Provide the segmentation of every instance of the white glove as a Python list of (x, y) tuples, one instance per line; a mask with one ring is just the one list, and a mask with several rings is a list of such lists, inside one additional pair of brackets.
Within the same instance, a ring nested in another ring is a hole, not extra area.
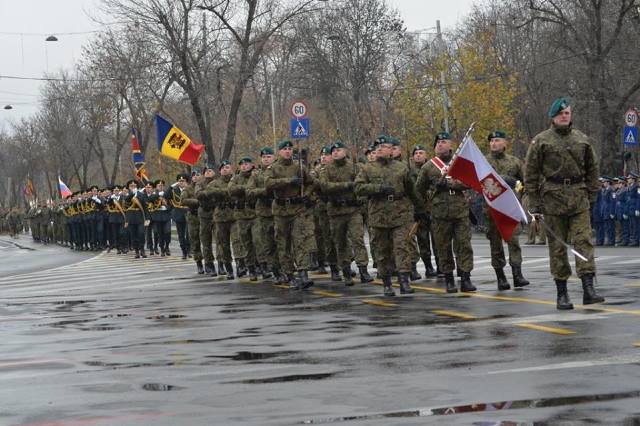
[(611, 214), (610, 213), (610, 218), (613, 219), (615, 218), (615, 215)]
[(624, 214), (623, 215), (623, 219), (626, 219), (624, 220), (628, 219), (628, 215)]
[(640, 217), (640, 210), (635, 210), (635, 215), (636, 217)]
[(157, 194), (160, 196), (164, 196), (164, 191), (161, 191)]

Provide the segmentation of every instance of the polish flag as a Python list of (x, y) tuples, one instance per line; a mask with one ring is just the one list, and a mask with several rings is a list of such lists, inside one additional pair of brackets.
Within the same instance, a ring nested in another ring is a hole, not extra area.
[(60, 177), (58, 177), (59, 185), (59, 189), (62, 199), (72, 195), (72, 193), (65, 183), (62, 181)]
[(514, 192), (498, 173), (493, 169), (471, 137), (467, 136), (448, 169), (447, 174), (453, 178), (462, 182), (484, 196), (491, 215), (504, 241), (508, 241), (517, 225), (521, 222), (527, 223), (527, 217), (521, 205)]

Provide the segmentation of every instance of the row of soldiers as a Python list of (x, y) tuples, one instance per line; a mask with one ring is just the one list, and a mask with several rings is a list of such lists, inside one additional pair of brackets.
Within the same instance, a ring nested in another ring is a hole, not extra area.
[(640, 187), (638, 183), (640, 176), (634, 172), (630, 172), (626, 177), (621, 176), (613, 178), (606, 176), (600, 176), (601, 188), (597, 195), (597, 199), (592, 209), (592, 220), (596, 238), (596, 246), (640, 246)]
[(23, 232), (24, 228), (24, 214), (21, 209), (17, 207), (14, 207), (10, 209), (0, 208), (0, 234), (7, 234), (14, 238), (16, 238), (19, 234)]

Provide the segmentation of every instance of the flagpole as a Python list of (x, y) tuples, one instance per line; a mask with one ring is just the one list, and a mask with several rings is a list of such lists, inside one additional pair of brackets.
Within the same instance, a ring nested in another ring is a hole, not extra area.
[(465, 135), (463, 138), (462, 142), (458, 147), (454, 153), (447, 167), (442, 169), (442, 173), (443, 175), (447, 174), (448, 170), (450, 167), (455, 161), (461, 150), (465, 144), (467, 140), (467, 139), (473, 131), (475, 126), (476, 122), (473, 122), (470, 126)]

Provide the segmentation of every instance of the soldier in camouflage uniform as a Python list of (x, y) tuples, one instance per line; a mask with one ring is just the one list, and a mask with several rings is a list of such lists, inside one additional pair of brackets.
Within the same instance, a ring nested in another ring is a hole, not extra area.
[(213, 219), (215, 202), (205, 194), (207, 186), (215, 179), (215, 170), (211, 167), (205, 167), (203, 176), (196, 185), (195, 190), (195, 195), (199, 202), (198, 213), (200, 235), (199, 235), (202, 252), (204, 260), (204, 267), (205, 273), (213, 276), (217, 276), (215, 265), (215, 257), (213, 251), (213, 238), (215, 225)]
[(341, 141), (336, 141), (331, 148), (332, 162), (328, 163), (320, 173), (320, 182), (322, 193), (328, 197), (327, 211), (330, 221), (331, 239), (336, 248), (338, 262), (343, 273), (343, 279), (346, 286), (353, 286), (353, 280), (351, 276), (351, 259), (353, 254), (359, 271), (361, 283), (367, 283), (373, 281), (367, 270), (369, 258), (364, 241), (364, 224), (360, 209), (360, 202), (354, 194), (355, 179), (358, 169), (347, 157), (346, 145)]
[[(309, 279), (308, 272), (310, 265), (310, 254), (313, 244), (305, 238), (307, 222), (305, 203), (306, 199), (302, 194), (302, 185), (307, 186), (313, 183), (313, 179), (304, 168), (300, 168), (298, 163), (293, 161), (293, 144), (287, 140), (278, 143), (278, 160), (266, 169), (265, 189), (275, 195), (273, 207), (275, 236), (279, 260), (282, 272), (286, 274), (291, 289), (305, 289), (313, 285), (313, 281)], [(293, 275), (297, 269), (298, 277)]]
[[(436, 276), (436, 271), (433, 267), (431, 261), (432, 250), (431, 249), (432, 238), (431, 231), (431, 208), (430, 203), (424, 202), (425, 211), (424, 220), (418, 221), (418, 228), (416, 233), (419, 251), (419, 257), (421, 257), (425, 266), (425, 276), (430, 277)], [(427, 158), (426, 148), (421, 145), (417, 145), (413, 148), (412, 155), (413, 161), (410, 169), (412, 178), (416, 183), (421, 168), (426, 164)]]
[(453, 156), (451, 136), (446, 132), (441, 132), (436, 135), (434, 142), (435, 157), (421, 168), (417, 181), (417, 191), (423, 198), (430, 198), (432, 218), (432, 230), (440, 269), (444, 274), (447, 293), (453, 293), (457, 292), (453, 275), (454, 263), (452, 244), (455, 249), (456, 264), (460, 272), (460, 291), (465, 292), (471, 292), (476, 290), (470, 279), (470, 274), (473, 267), (473, 250), (471, 244), (471, 231), (469, 217), (469, 204), (463, 192), (468, 188), (461, 182), (451, 178), (446, 174), (447, 167)]
[(182, 192), (180, 198), (180, 203), (188, 208), (187, 219), (188, 233), (190, 241), (189, 245), (195, 262), (196, 262), (198, 274), (204, 274), (205, 272), (202, 260), (203, 260), (200, 241), (199, 219), (198, 218), (199, 201), (196, 195), (196, 186), (201, 176), (199, 170), (193, 167), (191, 181), (187, 187)]
[(563, 244), (551, 235), (551, 231), (564, 241), (570, 238), (576, 250), (588, 259), (575, 258), (577, 273), (582, 282), (583, 292), (583, 304), (601, 303), (605, 299), (597, 294), (593, 285), (596, 269), (590, 219), (590, 203), (595, 202), (600, 185), (598, 181), (599, 167), (597, 158), (589, 139), (584, 133), (572, 128), (572, 112), (567, 98), (560, 98), (553, 103), (548, 114), (551, 119), (551, 128), (537, 135), (530, 144), (526, 159), (525, 178), (525, 187), (530, 197), (530, 211), (535, 219), (544, 221), (548, 228), (550, 268), (556, 284), (557, 292), (557, 309), (566, 310), (573, 308), (567, 292), (567, 281), (571, 274), (571, 269), (566, 248)]
[(409, 283), (409, 275), (414, 254), (414, 242), (410, 235), (410, 230), (415, 218), (415, 211), (421, 212), (423, 207), (415, 192), (415, 187), (408, 168), (404, 163), (392, 159), (392, 150), (400, 144), (398, 140), (382, 134), (377, 139), (377, 149), (376, 161), (365, 166), (361, 169), (355, 181), (355, 195), (368, 197), (368, 220), (373, 244), (377, 245), (376, 250), (378, 271), (382, 276), (384, 296), (394, 296), (391, 277), (395, 269), (399, 274), (401, 294), (414, 292)]
[(234, 218), (236, 222), (236, 231), (238, 234), (239, 246), (234, 245), (234, 254), (237, 261), (241, 258), (249, 273), (249, 279), (252, 281), (258, 281), (256, 251), (254, 241), (257, 236), (258, 228), (256, 223), (255, 206), (255, 200), (251, 199), (247, 196), (247, 186), (252, 176), (254, 169), (253, 159), (249, 157), (242, 157), (239, 162), (240, 171), (232, 177), (229, 183), (228, 189), (231, 200), (234, 205)]
[[(336, 246), (331, 237), (331, 231), (329, 217), (327, 211), (328, 196), (323, 193), (321, 188), (314, 212), (316, 245), (318, 246), (318, 261), (320, 269), (319, 273), (327, 273), (323, 265), (328, 264), (330, 268), (332, 281), (341, 281), (340, 272), (337, 265), (337, 261)], [(318, 179), (327, 165), (332, 162), (331, 151), (331, 147), (327, 145), (321, 148), (320, 157), (320, 162), (313, 172), (314, 178)]]
[[(487, 136), (490, 146), (490, 153), (487, 157), (488, 162), (494, 169), (515, 192), (517, 182), (523, 182), (523, 164), (518, 158), (506, 153), (507, 135), (502, 131), (494, 131)], [(510, 286), (503, 269), (506, 265), (502, 238), (493, 219), (490, 215), (485, 204), (484, 212), (487, 228), (486, 235), (490, 243), (492, 265), (496, 273), (498, 291), (509, 290)], [(512, 271), (514, 287), (523, 287), (530, 284), (524, 277), (521, 269), (522, 259), (521, 249), (518, 238), (519, 226), (514, 229), (507, 244), (509, 253), (509, 261)]]

